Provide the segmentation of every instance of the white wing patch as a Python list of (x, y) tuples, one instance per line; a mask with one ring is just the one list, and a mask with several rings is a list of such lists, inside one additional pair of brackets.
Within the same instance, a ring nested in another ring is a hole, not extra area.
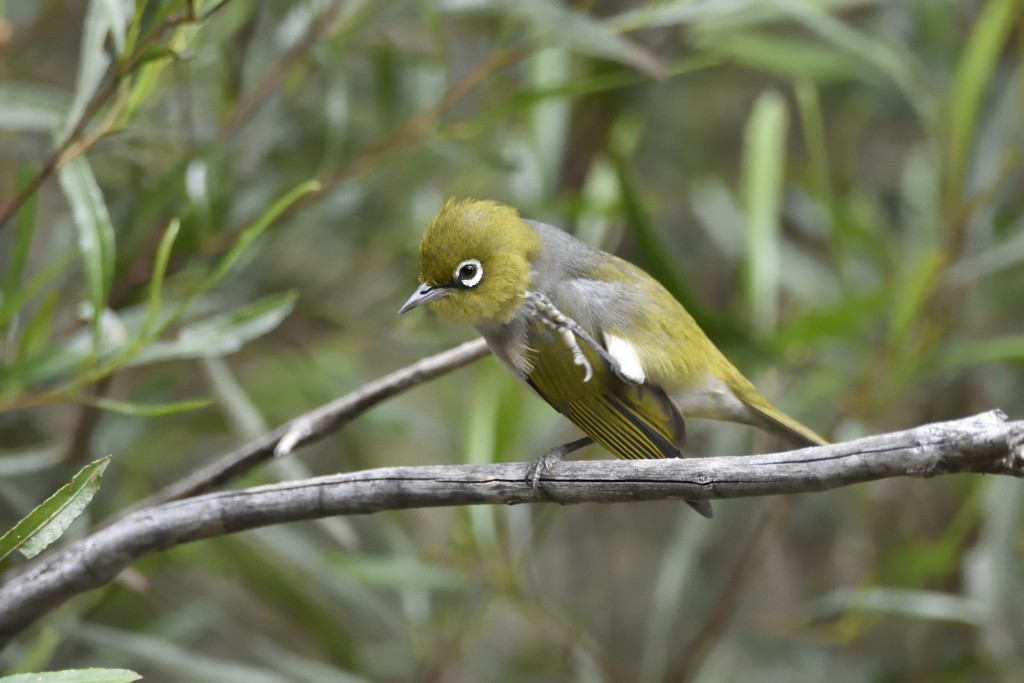
[(605, 333), (603, 336), (607, 351), (617, 364), (616, 372), (621, 378), (630, 383), (639, 385), (645, 381), (645, 374), (638, 353), (632, 344), (620, 337)]

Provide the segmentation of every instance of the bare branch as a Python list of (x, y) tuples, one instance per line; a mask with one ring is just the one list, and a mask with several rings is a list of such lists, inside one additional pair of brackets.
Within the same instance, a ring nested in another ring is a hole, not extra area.
[(302, 446), (313, 443), (339, 430), (374, 405), (406, 390), (466, 365), (488, 354), (489, 350), (481, 337), (448, 350), (423, 359), (362, 386), (358, 389), (289, 421), (273, 431), (218, 459), (166, 487), (134, 506), (132, 510), (149, 507), (170, 501), (197, 495), (222, 486), (275, 456), (284, 456)]
[(1024, 422), (1007, 422), (1002, 412), (994, 411), (972, 417), (838, 444), (767, 455), (636, 461), (607, 460), (555, 463), (535, 491), (525, 483), (526, 463), (383, 468), (209, 494), (136, 511), (107, 527), (42, 558), (39, 563), (0, 585), (0, 646), (75, 594), (105, 585), (133, 562), (175, 545), (273, 524), (338, 515), (366, 514), (386, 510), (481, 504), (619, 502), (672, 499), (711, 499), (821, 491), (857, 483), (899, 476), (925, 477), (966, 472), (1024, 476)]

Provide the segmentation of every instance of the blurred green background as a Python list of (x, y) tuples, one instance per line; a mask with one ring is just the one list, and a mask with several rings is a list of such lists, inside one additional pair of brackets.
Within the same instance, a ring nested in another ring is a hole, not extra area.
[[(561, 2), (537, 0), (219, 2), (0, 0), (0, 358), (0, 529), (7, 529), (93, 458), (114, 454), (101, 491), (71, 537), (266, 430), (392, 370), (473, 336), (420, 312), (394, 318), (416, 281), (417, 242), (428, 219), (452, 195), (498, 199), (645, 266), (686, 304), (728, 355), (781, 408), (835, 440), (999, 408), (1021, 419), (1024, 346), (1024, 50), (1018, 0)], [(25, 671), (92, 666), (130, 666), (152, 681), (1004, 681), (1024, 679), (1024, 583), (1021, 485), (1007, 478), (962, 476), (932, 480), (893, 480), (786, 499), (720, 501), (710, 522), (678, 503), (437, 509), (285, 525), (182, 547), (147, 559), (108, 587), (76, 598), (0, 653), (0, 669)], [(526, 460), (578, 433), (488, 358), (373, 409), (337, 436), (245, 477), (243, 485), (380, 466)], [(693, 454), (731, 454), (777, 447), (739, 426), (691, 422)], [(296, 200), (289, 193), (312, 178), (323, 187)], [(45, 172), (56, 149), (59, 172)]]

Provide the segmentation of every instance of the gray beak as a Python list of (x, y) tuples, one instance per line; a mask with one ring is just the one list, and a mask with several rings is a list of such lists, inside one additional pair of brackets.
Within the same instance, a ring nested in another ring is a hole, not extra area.
[(420, 305), (439, 299), (444, 296), (449, 292), (449, 288), (442, 286), (432, 286), (423, 282), (401, 307), (396, 315), (400, 315)]

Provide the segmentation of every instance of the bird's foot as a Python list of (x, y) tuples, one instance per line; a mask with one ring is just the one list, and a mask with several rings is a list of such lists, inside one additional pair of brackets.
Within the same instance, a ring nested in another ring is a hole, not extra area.
[(548, 297), (538, 292), (527, 291), (524, 296), (539, 320), (545, 325), (556, 332), (570, 351), (575, 365), (583, 368), (585, 384), (593, 377), (593, 369), (590, 362), (577, 342), (577, 337), (581, 340), (613, 368), (618, 375), (622, 376), (621, 368), (618, 363), (603, 346), (597, 343), (578, 323), (558, 309)]
[(566, 455), (594, 442), (589, 436), (552, 448), (530, 463), (526, 470), (525, 483), (530, 486), (532, 491), (536, 494), (542, 476), (550, 474), (552, 465), (563, 462)]
[(550, 449), (530, 463), (526, 472), (525, 481), (530, 487), (533, 492), (537, 492), (541, 477), (551, 473), (551, 467), (553, 464), (563, 462), (565, 453), (561, 446)]

